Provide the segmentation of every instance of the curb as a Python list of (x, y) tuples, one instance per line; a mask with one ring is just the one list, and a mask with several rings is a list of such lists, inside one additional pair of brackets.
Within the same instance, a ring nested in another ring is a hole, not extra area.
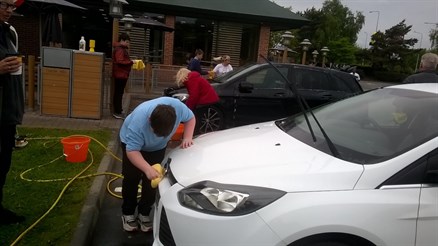
[[(93, 182), (88, 195), (82, 208), (78, 224), (76, 228), (70, 244), (72, 246), (82, 245), (83, 246), (92, 244), (95, 229), (106, 191), (106, 184), (110, 178), (106, 175), (101, 176), (97, 176)], [(102, 160), (97, 171), (98, 173), (111, 172), (116, 161), (109, 153), (106, 153), (102, 159)], [(117, 155), (120, 149), (119, 132), (120, 127), (118, 130), (113, 131), (111, 140), (108, 144), (108, 149)], [(127, 93), (126, 99), (124, 102), (124, 108), (130, 105), (132, 95)]]
[[(100, 208), (101, 208), (105, 193), (106, 189), (106, 184), (110, 178), (106, 175), (101, 176), (97, 176), (93, 182), (88, 195), (82, 208), (78, 224), (75, 231), (70, 245), (74, 246), (81, 245), (91, 245), (92, 240), (95, 226), (99, 217)], [(97, 171), (97, 173), (111, 172), (112, 168), (114, 164), (117, 160), (112, 157), (109, 153), (106, 153), (102, 159), (102, 160)], [(120, 141), (118, 140), (118, 136), (119, 130), (113, 132), (111, 140), (108, 145), (108, 147), (113, 153), (117, 153), (120, 148)]]

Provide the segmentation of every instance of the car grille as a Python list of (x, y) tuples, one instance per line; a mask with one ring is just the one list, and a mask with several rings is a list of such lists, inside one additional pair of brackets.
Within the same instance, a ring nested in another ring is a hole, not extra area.
[(169, 226), (166, 214), (164, 207), (163, 206), (160, 218), (159, 238), (161, 243), (165, 246), (176, 246), (174, 239)]

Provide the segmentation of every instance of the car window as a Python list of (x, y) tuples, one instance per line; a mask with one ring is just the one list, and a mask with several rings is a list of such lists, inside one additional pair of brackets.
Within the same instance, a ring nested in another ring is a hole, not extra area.
[(438, 149), (436, 149), (427, 155), (420, 158), (405, 168), (395, 174), (379, 186), (392, 185), (417, 184), (425, 183), (426, 184), (431, 183), (435, 184), (438, 183), (438, 173), (436, 173), (438, 170)]
[(332, 75), (332, 79), (333, 79), (332, 83), (336, 83), (337, 87), (342, 91), (349, 92), (358, 92), (362, 91), (354, 76), (351, 76), (351, 75), (347, 73), (337, 72), (333, 72)]
[(294, 71), (294, 75), (297, 87), (300, 89), (319, 90), (323, 90), (327, 91), (334, 90), (338, 90), (336, 84), (330, 82), (328, 78), (327, 74), (321, 71), (302, 69), (297, 67)]
[[(282, 77), (275, 69), (271, 67), (267, 67), (257, 71), (247, 76), (243, 79), (245, 81), (253, 84), (254, 88), (263, 89), (285, 88), (286, 83), (284, 79)], [(282, 74), (287, 78), (288, 68), (280, 67), (279, 69)]]

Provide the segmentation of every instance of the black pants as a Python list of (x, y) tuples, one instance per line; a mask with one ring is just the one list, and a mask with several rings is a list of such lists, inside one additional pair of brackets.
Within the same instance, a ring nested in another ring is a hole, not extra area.
[[(125, 215), (133, 215), (138, 205), (138, 213), (148, 216), (155, 201), (156, 189), (151, 188), (151, 181), (147, 178), (145, 174), (131, 163), (126, 154), (126, 144), (122, 143), (123, 160), (122, 167), (122, 173), (124, 177), (122, 185), (122, 197), (123, 195), (122, 213)], [(157, 163), (161, 163), (164, 158), (165, 152), (165, 148), (157, 151), (149, 152), (145, 152), (141, 151), (142, 156), (148, 163), (152, 165)], [(138, 186), (141, 180), (142, 191), (140, 200), (138, 201), (137, 197), (138, 191)]]
[(0, 125), (0, 142), (1, 146), (0, 151), (0, 209), (2, 208), (3, 194), (3, 188), (5, 184), (7, 175), (10, 169), (11, 165), (12, 152), (15, 145), (16, 125)]
[(114, 86), (113, 105), (113, 109), (115, 114), (121, 114), (122, 112), (122, 100), (125, 88), (127, 83), (127, 79), (114, 79)]

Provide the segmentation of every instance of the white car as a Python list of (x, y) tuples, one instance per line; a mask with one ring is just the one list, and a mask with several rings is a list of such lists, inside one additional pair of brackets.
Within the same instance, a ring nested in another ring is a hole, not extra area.
[(187, 149), (176, 149), (168, 154), (166, 161), (167, 174), (160, 184), (155, 208), (154, 223), (154, 245), (201, 246), (229, 246), (320, 245), (342, 246), (347, 245), (438, 246), (438, 84), (426, 84), (407, 84), (381, 88), (317, 108), (313, 112), (318, 122), (307, 112), (308, 120), (301, 114), (276, 121), (250, 125), (206, 134), (196, 138), (194, 146)]

